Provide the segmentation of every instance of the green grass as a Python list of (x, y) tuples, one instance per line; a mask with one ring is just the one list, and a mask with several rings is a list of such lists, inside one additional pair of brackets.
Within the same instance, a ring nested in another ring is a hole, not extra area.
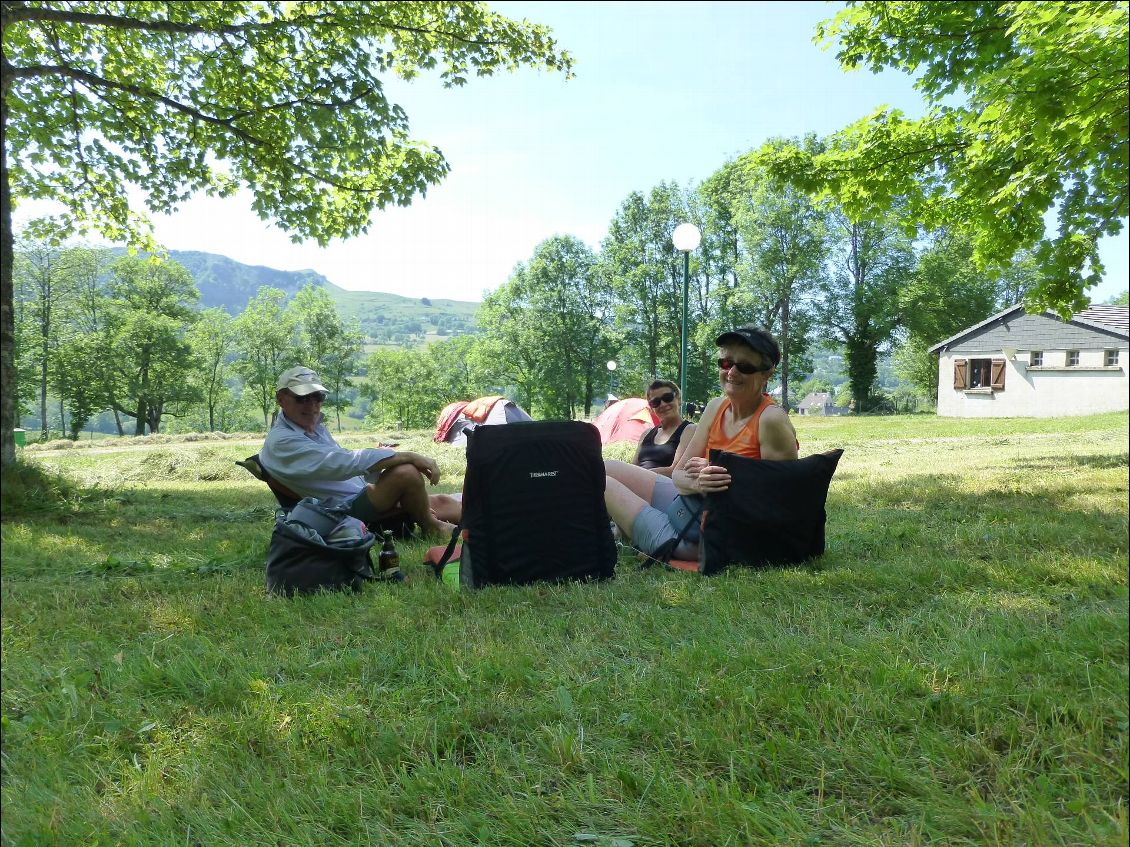
[[(804, 567), (758, 571), (736, 569), (713, 579), (638, 567), (627, 554), (609, 583), (449, 592), (421, 565), (424, 543), (400, 545), (409, 583), (288, 601), (264, 596), (263, 569), (274, 504), (266, 488), (231, 463), (256, 449), (239, 443), (199, 442), (26, 454), (34, 472), (4, 478), (2, 614), (3, 843), (25, 845), (781, 845), (1126, 845), (1128, 830), (1127, 414), (1056, 420), (956, 421), (923, 416), (796, 420), (804, 454), (840, 445), (846, 449), (829, 496), (828, 554)], [(401, 433), (401, 445), (439, 457), (445, 491), (459, 490), (464, 466), (460, 449), (431, 444), (426, 433)]]

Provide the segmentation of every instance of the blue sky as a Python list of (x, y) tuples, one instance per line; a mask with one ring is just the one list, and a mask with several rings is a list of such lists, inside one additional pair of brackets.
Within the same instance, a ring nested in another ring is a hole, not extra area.
[[(908, 77), (894, 73), (844, 72), (831, 53), (812, 43), (816, 23), (832, 16), (842, 3), (495, 2), (490, 6), (506, 16), (547, 24), (576, 61), (575, 79), (529, 70), (472, 80), (462, 89), (444, 90), (431, 79), (389, 85), (390, 93), (408, 112), (413, 136), (440, 147), (452, 167), (449, 177), (410, 207), (377, 213), (369, 234), (327, 246), (293, 245), (284, 233), (253, 216), (246, 194), (227, 199), (194, 198), (176, 215), (156, 219), (158, 237), (168, 248), (222, 253), (242, 262), (289, 270), (314, 269), (342, 288), (474, 301), (503, 283), (516, 263), (528, 260), (537, 244), (556, 234), (576, 235), (596, 249), (618, 207), (631, 191), (646, 191), (664, 179), (686, 186), (704, 180), (728, 159), (756, 147), (769, 137), (834, 132), (882, 105), (898, 107), (915, 117), (925, 110)], [(1100, 301), (1127, 288), (1127, 238), (1126, 231), (1103, 246), (1108, 279), (1090, 295)]]

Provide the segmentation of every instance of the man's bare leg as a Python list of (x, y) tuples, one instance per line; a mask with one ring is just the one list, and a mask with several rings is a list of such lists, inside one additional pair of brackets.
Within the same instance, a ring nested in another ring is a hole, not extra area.
[(373, 508), (379, 513), (385, 513), (399, 506), (419, 525), (426, 536), (449, 536), (454, 527), (452, 523), (433, 515), (430, 500), (426, 492), (424, 478), (412, 464), (398, 465), (383, 472), (377, 482), (367, 485), (366, 495)]

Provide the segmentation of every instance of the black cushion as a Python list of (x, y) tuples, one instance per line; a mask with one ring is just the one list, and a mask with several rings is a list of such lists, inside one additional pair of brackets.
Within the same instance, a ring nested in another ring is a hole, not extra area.
[(829, 485), (843, 451), (838, 449), (792, 461), (756, 460), (723, 451), (711, 451), (711, 462), (729, 469), (733, 482), (725, 493), (708, 495), (705, 499), (699, 569), (704, 574), (715, 573), (734, 563), (754, 567), (797, 563), (822, 554), (825, 549), (826, 498)]

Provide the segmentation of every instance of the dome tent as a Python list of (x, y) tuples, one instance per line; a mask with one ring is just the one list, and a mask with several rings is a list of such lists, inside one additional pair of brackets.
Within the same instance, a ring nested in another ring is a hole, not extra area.
[(599, 431), (602, 444), (608, 444), (621, 441), (637, 442), (644, 432), (660, 422), (648, 405), (646, 400), (639, 398), (626, 398), (610, 404), (593, 422)]
[(500, 395), (489, 395), (470, 401), (457, 401), (447, 405), (440, 413), (437, 419), (437, 425), (432, 441), (465, 446), (468, 432), (480, 425), (496, 425), (532, 420), (531, 416), (513, 402)]

